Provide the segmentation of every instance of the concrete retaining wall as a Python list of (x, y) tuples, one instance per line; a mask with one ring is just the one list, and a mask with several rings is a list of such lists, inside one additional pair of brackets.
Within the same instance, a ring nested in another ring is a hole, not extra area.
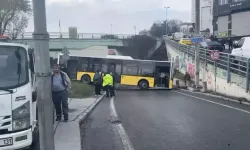
[[(250, 100), (250, 93), (246, 92), (245, 88), (246, 78), (245, 78), (233, 73), (229, 74), (231, 75), (231, 82), (227, 83), (227, 71), (217, 67), (214, 66), (217, 64), (213, 65), (209, 64), (205, 65), (202, 61), (200, 64), (200, 85), (202, 85), (202, 82), (207, 82), (207, 86), (208, 90), (216, 92), (225, 95), (233, 97), (244, 98)], [(195, 73), (195, 66), (194, 57), (187, 55), (187, 54), (180, 51), (167, 44), (167, 42), (166, 41), (166, 45), (168, 56), (168, 60), (172, 60), (174, 62), (174, 66), (173, 67), (178, 70), (182, 73), (185, 74), (186, 70), (190, 75), (194, 81)]]

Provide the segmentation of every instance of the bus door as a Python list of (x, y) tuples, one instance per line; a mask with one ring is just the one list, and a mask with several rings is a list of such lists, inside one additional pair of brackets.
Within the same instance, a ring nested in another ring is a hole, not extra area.
[(167, 63), (156, 62), (155, 65), (155, 85), (158, 87), (164, 87), (169, 88), (169, 84), (170, 72), (170, 66), (168, 65), (165, 64)]
[(111, 71), (114, 75), (114, 78), (116, 79), (114, 79), (116, 83), (120, 83), (121, 79), (121, 68), (122, 70), (121, 65), (122, 64), (110, 63), (108, 65), (108, 69), (110, 73)]
[(77, 78), (77, 71), (78, 61), (76, 60), (68, 60), (67, 69), (67, 73), (70, 79), (76, 80)]

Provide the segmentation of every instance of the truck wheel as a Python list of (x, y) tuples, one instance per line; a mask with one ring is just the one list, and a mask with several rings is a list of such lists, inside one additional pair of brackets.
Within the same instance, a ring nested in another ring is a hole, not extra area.
[(82, 82), (88, 84), (92, 83), (91, 82), (91, 79), (89, 75), (83, 75), (81, 79)]
[(145, 90), (149, 88), (149, 84), (148, 81), (144, 80), (141, 80), (138, 85), (140, 86), (138, 87), (142, 90)]

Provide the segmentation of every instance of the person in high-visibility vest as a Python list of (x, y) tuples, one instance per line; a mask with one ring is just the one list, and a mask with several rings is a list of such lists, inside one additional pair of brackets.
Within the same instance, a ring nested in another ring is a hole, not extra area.
[(111, 86), (113, 86), (113, 77), (108, 73), (106, 73), (103, 77), (103, 85), (102, 85), (106, 92), (106, 96), (108, 97), (112, 96), (111, 97), (113, 96), (111, 92)]

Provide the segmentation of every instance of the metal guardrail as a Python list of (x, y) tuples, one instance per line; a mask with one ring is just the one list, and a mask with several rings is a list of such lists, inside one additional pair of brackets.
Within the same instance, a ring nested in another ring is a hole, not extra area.
[[(51, 39), (60, 39), (58, 38), (65, 39), (126, 39), (131, 37), (135, 35), (127, 34), (114, 34), (110, 35), (112, 34), (100, 33), (78, 33), (76, 37), (72, 38), (70, 38), (70, 34), (66, 32), (61, 33), (57, 32), (50, 32), (49, 34)], [(34, 33), (30, 32), (27, 32), (23, 33), (24, 34), (18, 36), (17, 39), (32, 39), (32, 34)], [(7, 34), (8, 36), (8, 33)]]
[[(201, 47), (199, 52), (200, 54), (200, 59), (207, 67), (207, 64), (210, 64), (225, 70), (227, 71), (227, 82), (228, 84), (231, 80), (231, 73), (237, 74), (238, 75), (246, 79), (246, 83), (245, 88), (247, 93), (249, 91), (249, 87), (250, 71), (250, 60), (249, 58), (236, 56), (226, 53), (220, 52), (220, 59), (215, 61), (211, 59), (210, 54), (212, 50), (205, 49)], [(193, 57), (195, 57), (195, 48), (196, 47), (187, 45), (179, 44), (179, 43), (168, 39), (167, 42), (170, 45), (176, 49), (181, 51)]]

